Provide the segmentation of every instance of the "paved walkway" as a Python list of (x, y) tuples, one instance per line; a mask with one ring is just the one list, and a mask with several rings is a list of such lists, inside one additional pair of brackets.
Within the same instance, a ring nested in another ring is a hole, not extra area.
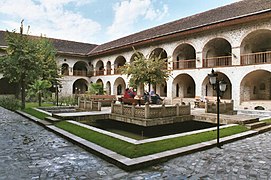
[(128, 173), (109, 163), (93, 155), (37, 125), (34, 123), (16, 114), (6, 110), (0, 107), (0, 179), (97, 179), (133, 179), (137, 180), (144, 179), (271, 179), (271, 132), (266, 133), (232, 143), (224, 145), (222, 149), (215, 148), (185, 156), (179, 157), (163, 163), (141, 170)]

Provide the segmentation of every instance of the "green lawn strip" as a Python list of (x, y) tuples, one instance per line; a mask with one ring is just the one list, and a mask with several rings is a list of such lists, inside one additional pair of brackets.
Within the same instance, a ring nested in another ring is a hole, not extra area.
[[(39, 107), (38, 104), (39, 103), (26, 103), (26, 108), (23, 110), (22, 111), (31, 115), (40, 119), (44, 120), (46, 116), (47, 117), (50, 116), (46, 114), (38, 111), (32, 108)], [(43, 103), (42, 106), (43, 107), (53, 106), (54, 105), (50, 104)]]
[[(77, 125), (64, 121), (54, 124), (58, 127), (78, 136), (89, 141), (111, 150), (115, 152), (130, 158), (134, 158), (152, 154), (174, 149), (191, 145), (216, 139), (216, 134), (217, 136), (216, 130), (190, 135), (163, 140), (154, 142), (137, 145), (131, 144), (127, 142), (99, 133)], [(243, 126), (235, 126), (231, 127), (220, 129), (220, 137), (223, 137), (247, 131), (247, 128)]]
[(32, 108), (27, 108), (23, 110), (22, 111), (31, 115), (42, 120), (44, 120), (46, 116), (47, 118), (49, 115), (38, 111)]
[(266, 124), (271, 124), (271, 119), (266, 119), (268, 120), (264, 120), (262, 121), (268, 123)]

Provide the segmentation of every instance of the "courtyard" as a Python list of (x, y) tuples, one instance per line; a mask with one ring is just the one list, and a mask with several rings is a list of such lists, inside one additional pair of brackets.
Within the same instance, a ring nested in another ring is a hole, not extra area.
[(270, 132), (265, 133), (224, 145), (222, 149), (214, 148), (175, 158), (169, 161), (152, 166), (144, 169), (131, 172), (124, 171), (77, 146), (60, 137), (38, 125), (13, 112), (0, 108), (1, 120), (1, 127), (0, 129), (1, 139), (0, 143), (1, 147), (0, 153), (1, 159), (0, 179), (270, 179), (271, 175), (269, 170), (271, 162), (271, 143), (270, 145), (271, 136)]

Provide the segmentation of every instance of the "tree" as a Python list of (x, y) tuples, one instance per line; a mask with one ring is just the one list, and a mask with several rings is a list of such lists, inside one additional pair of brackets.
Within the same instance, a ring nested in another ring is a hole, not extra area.
[(49, 40), (42, 37), (35, 37), (23, 34), (23, 24), (20, 29), (20, 34), (16, 33), (15, 31), (6, 33), (6, 41), (8, 46), (6, 50), (6, 55), (0, 57), (0, 72), (2, 72), (4, 77), (6, 77), (11, 82), (16, 82), (20, 84), (21, 90), (21, 108), (24, 110), (25, 106), (26, 88), (36, 80), (40, 79), (47, 80), (54, 82), (58, 76), (57, 71), (57, 67), (55, 59), (55, 51), (52, 45)]
[(89, 87), (88, 88), (88, 93), (92, 95), (100, 95), (104, 94), (104, 92), (103, 87), (101, 83), (90, 83)]
[(48, 89), (53, 85), (49, 82), (51, 81), (45, 80), (36, 80), (31, 86), (30, 84), (30, 88), (34, 94), (38, 95), (38, 102), (40, 107), (41, 105), (42, 99), (42, 95), (45, 91), (46, 90)]
[(145, 57), (140, 53), (135, 50), (136, 55), (133, 62), (128, 64), (127, 62), (121, 69), (121, 73), (123, 74), (127, 74), (130, 79), (129, 84), (132, 86), (137, 85), (135, 86), (139, 86), (143, 84), (151, 84), (155, 85), (156, 84), (160, 84), (167, 80), (168, 77), (170, 76), (171, 70), (167, 69), (167, 64), (166, 62), (168, 58), (161, 58), (161, 54), (158, 56), (151, 56), (148, 58)]

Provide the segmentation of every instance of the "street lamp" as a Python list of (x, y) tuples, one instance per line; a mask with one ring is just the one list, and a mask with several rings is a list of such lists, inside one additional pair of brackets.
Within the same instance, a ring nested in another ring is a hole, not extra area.
[(210, 83), (213, 87), (214, 90), (216, 90), (217, 98), (217, 147), (220, 148), (221, 148), (219, 141), (219, 128), (220, 124), (219, 115), (220, 114), (219, 109), (220, 97), (222, 96), (223, 92), (225, 92), (227, 84), (226, 83), (223, 79), (219, 81), (218, 78), (217, 80), (218, 75), (212, 68), (211, 74), (208, 74), (209, 79)]
[(60, 88), (61, 88), (63, 87), (59, 84), (57, 83), (52, 86), (55, 88), (56, 98), (56, 104), (58, 107), (59, 96), (59, 92), (61, 92)]

